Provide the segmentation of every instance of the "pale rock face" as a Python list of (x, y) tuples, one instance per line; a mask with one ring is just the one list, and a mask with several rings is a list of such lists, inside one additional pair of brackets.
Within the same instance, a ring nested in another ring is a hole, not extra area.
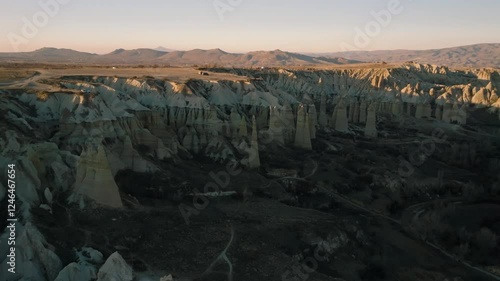
[(429, 91), (429, 96), (433, 98), (436, 98), (437, 96), (436, 90), (433, 88), (432, 87)]
[(481, 80), (491, 81), (492, 77), (492, 73), (490, 71), (482, 70), (477, 73), (477, 76), (480, 81)]
[(182, 143), (183, 147), (190, 151), (194, 152), (195, 154), (199, 153), (201, 149), (200, 144), (200, 140), (194, 128), (191, 128), (185, 136)]
[(185, 126), (187, 121), (187, 109), (184, 107), (179, 107), (177, 111), (175, 117), (175, 124), (177, 128), (181, 128)]
[(457, 103), (455, 103), (453, 107), (451, 117), (450, 115), (450, 120), (451, 122), (455, 122), (459, 124), (466, 124), (467, 118), (467, 113), (465, 105), (461, 106)]
[(249, 136), (248, 135), (247, 121), (245, 117), (246, 116), (242, 116), (240, 121), (239, 124), (239, 130), (238, 134), (240, 138), (245, 137)]
[(162, 141), (151, 133), (149, 130), (141, 129), (137, 129), (134, 134), (134, 141), (135, 143), (147, 146), (152, 152), (157, 159), (161, 160), (172, 157), (172, 154), (170, 150), (166, 148)]
[(115, 182), (103, 147), (100, 144), (97, 149), (90, 147), (85, 151), (83, 151), (78, 164), (75, 185), (74, 183), (75, 198), (70, 200), (77, 203), (78, 196), (84, 196), (89, 198), (100, 204), (115, 208), (119, 208), (123, 206), (121, 200), (118, 187)]
[(377, 122), (376, 117), (376, 104), (371, 104), (368, 109), (367, 120), (365, 130), (365, 136), (376, 138), (378, 135), (376, 125)]
[(272, 142), (275, 142), (283, 145), (285, 144), (284, 135), (284, 122), (283, 117), (280, 112), (276, 107), (271, 107), (270, 110), (269, 132), (269, 134)]
[(471, 85), (469, 84), (463, 88), (462, 98), (463, 96), (464, 101), (469, 102), (471, 102), (473, 95), (473, 90)]
[(7, 140), (6, 145), (3, 149), (2, 155), (8, 152), (20, 153), (21, 147), (17, 139), (17, 135), (15, 131), (10, 131), (10, 130), (5, 132), (6, 140)]
[(94, 249), (85, 247), (80, 251), (76, 253), (78, 262), (71, 263), (62, 269), (57, 277), (54, 281), (88, 281), (97, 279), (97, 271), (96, 264), (103, 264), (103, 255), (98, 251)]
[(95, 280), (97, 277), (97, 271), (94, 266), (87, 264), (81, 264), (73, 262), (69, 264), (61, 270), (57, 278), (53, 281), (86, 281)]
[(317, 115), (316, 108), (314, 104), (310, 104), (312, 105), (309, 105), (308, 115), (309, 123), (310, 135), (311, 139), (316, 139), (316, 133), (317, 119)]
[(295, 138), (295, 130), (294, 126), (295, 122), (294, 119), (294, 115), (291, 106), (288, 102), (286, 102), (280, 115), (284, 117), (282, 118), (283, 122), (283, 131), (285, 143), (293, 143)]
[(474, 95), (471, 101), (472, 103), (480, 105), (488, 106), (490, 103), (490, 95), (491, 95), (489, 90), (482, 88)]
[[(123, 169), (130, 169), (136, 172), (148, 172), (148, 164), (139, 154), (134, 148), (131, 139), (127, 136), (124, 141), (123, 150), (121, 153), (120, 158), (121, 161), (124, 165)], [(117, 169), (113, 174), (119, 170)]]
[(362, 124), (366, 124), (367, 116), (367, 108), (368, 108), (367, 104), (365, 100), (363, 100), (360, 105), (359, 110), (359, 123)]
[(500, 98), (496, 90), (493, 90), (490, 97), (490, 101), (491, 101), (493, 107), (496, 103), (497, 103)]
[(46, 164), (50, 163), (59, 162), (63, 161), (59, 155), (59, 149), (55, 143), (42, 143), (30, 145), (26, 148), (26, 152), (28, 159), (32, 162), (36, 169), (38, 174), (38, 178), (44, 178), (46, 175)]
[(204, 131), (205, 129), (205, 119), (203, 110), (199, 109), (197, 114), (195, 122), (194, 121), (195, 126), (194, 126), (197, 131), (200, 132)]
[[(54, 280), (62, 268), (62, 262), (53, 251), (48, 248), (53, 247), (48, 245), (41, 233), (37, 230), (35, 226), (29, 222), (24, 225), (16, 223), (16, 274), (11, 274), (7, 272), (8, 267), (7, 263), (8, 247), (7, 243), (0, 244), (0, 253), (3, 260), (0, 265), (0, 271), (6, 281), (23, 280)], [(1, 241), (6, 241), (9, 233), (5, 232), (1, 237)]]
[(308, 150), (312, 150), (312, 146), (311, 142), (310, 131), (309, 125), (310, 123), (306, 109), (302, 103), (299, 107), (297, 115), (297, 119), (295, 140), (294, 144), (296, 147)]
[(97, 281), (132, 281), (134, 277), (132, 268), (128, 265), (121, 255), (117, 252), (115, 252), (107, 259), (103, 266), (99, 269)]
[(335, 128), (336, 124), (337, 117), (338, 111), (338, 104), (334, 106), (334, 109), (332, 115), (330, 119), (330, 126), (333, 128)]
[(230, 117), (230, 121), (231, 131), (233, 136), (236, 135), (237, 130), (241, 121), (241, 117), (236, 108), (233, 107), (231, 111)]
[(401, 116), (403, 112), (403, 102), (402, 104), (401, 100), (397, 99), (394, 103), (392, 103), (391, 107), (391, 111), (392, 115), (399, 116)]
[(328, 118), (326, 114), (326, 97), (323, 93), (321, 96), (320, 106), (320, 110), (318, 122), (320, 128), (324, 129), (328, 124)]
[(495, 90), (495, 88), (491, 80), (486, 87), (487, 90), (491, 91)]
[(258, 134), (256, 120), (254, 116), (252, 119), (252, 131), (250, 147), (249, 160), (249, 168), (254, 169), (260, 167), (259, 147), (258, 146)]
[(41, 188), (41, 184), (36, 168), (30, 160), (26, 156), (22, 156), (17, 159), (16, 168), (16, 186), (22, 186), (23, 188), (16, 189), (16, 193), (20, 200), (30, 206), (35, 206), (39, 204), (40, 200), (38, 192)]
[(451, 123), (451, 118), (453, 114), (452, 105), (450, 104), (445, 104), (443, 107), (442, 117), (442, 121), (446, 122), (447, 123)]
[(335, 130), (341, 132), (348, 132), (348, 128), (347, 111), (346, 107), (343, 101), (341, 101), (336, 107), (337, 115), (336, 113), (335, 124)]
[(356, 103), (355, 101), (354, 106), (353, 114), (353, 118), (352, 122), (356, 124), (360, 123), (360, 105), (357, 101)]
[(334, 76), (334, 89), (337, 94), (340, 90), (340, 77), (337, 71), (336, 73), (335, 71)]
[(437, 120), (443, 120), (443, 111), (441, 106), (440, 105), (436, 105), (435, 114), (436, 121)]
[(348, 121), (352, 123), (354, 122), (355, 108), (356, 104), (355, 102), (351, 102), (349, 107), (348, 116)]
[(209, 111), (207, 113), (206, 119), (207, 118), (206, 124), (207, 133), (211, 134), (212, 135), (217, 135), (222, 134), (222, 130), (223, 124), (222, 120), (219, 119), (217, 115), (217, 111), (215, 107), (211, 106)]

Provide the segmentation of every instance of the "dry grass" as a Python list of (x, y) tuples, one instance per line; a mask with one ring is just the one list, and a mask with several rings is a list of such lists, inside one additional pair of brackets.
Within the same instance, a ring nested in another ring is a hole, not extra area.
[(149, 76), (157, 78), (161, 78), (180, 83), (183, 83), (190, 79), (197, 79), (211, 81), (227, 80), (234, 81), (245, 81), (249, 78), (227, 73), (219, 73), (209, 72), (208, 76), (201, 76), (198, 69), (190, 67), (144, 67), (118, 66), (114, 69), (113, 66), (93, 66), (71, 65), (50, 65), (46, 64), (32, 65), (15, 64), (0, 66), (0, 83), (11, 82), (15, 79), (20, 80), (28, 77), (38, 71), (44, 79), (58, 78), (64, 76), (102, 76), (130, 78), (139, 78)]
[(5, 83), (24, 79), (29, 77), (35, 74), (35, 70), (29, 70), (14, 68), (0, 68), (0, 83)]

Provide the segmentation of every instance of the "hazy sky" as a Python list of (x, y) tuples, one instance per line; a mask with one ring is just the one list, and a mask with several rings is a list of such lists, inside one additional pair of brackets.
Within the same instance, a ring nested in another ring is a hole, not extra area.
[[(388, 49), (428, 49), (480, 43), (500, 43), (500, 1), (495, 0), (282, 0), (95, 0), (0, 0), (0, 52), (29, 51), (44, 47), (68, 48), (97, 53), (106, 53), (118, 48), (154, 48), (158, 46), (181, 50), (198, 48), (205, 49), (219, 48), (232, 52), (279, 49), (296, 52), (333, 52), (352, 47), (365, 50)], [(373, 13), (383, 10), (392, 15), (390, 21), (378, 23)], [(52, 9), (43, 9), (41, 3), (52, 3)], [(390, 10), (388, 5), (395, 1), (400, 5)], [(368, 26), (368, 34), (360, 35), (358, 30), (365, 30)]]

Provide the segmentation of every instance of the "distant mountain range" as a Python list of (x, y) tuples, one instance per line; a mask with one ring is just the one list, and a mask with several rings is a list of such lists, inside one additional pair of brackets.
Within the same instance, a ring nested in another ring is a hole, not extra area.
[(392, 50), (370, 51), (359, 51), (339, 52), (324, 54), (320, 55), (330, 57), (342, 57), (353, 60), (365, 61), (376, 62), (374, 61), (399, 62), (413, 61), (421, 63), (426, 63), (440, 65), (444, 65), (456, 67), (489, 67), (500, 68), (500, 44), (495, 43), (491, 44), (480, 44), (441, 49), (421, 50)]
[(173, 49), (169, 49), (162, 46), (160, 46), (156, 48), (153, 49), (157, 51), (168, 52), (172, 52), (177, 51)]
[(281, 51), (282, 50), (268, 51), (260, 51), (241, 54), (229, 53), (219, 49), (205, 50), (198, 49), (187, 51), (165, 51), (161, 47), (156, 49), (136, 49), (132, 50), (118, 49), (110, 53), (102, 55), (88, 53), (67, 49), (43, 48), (32, 52), (12, 53), (0, 53), (0, 62), (19, 62), (42, 63), (65, 63), (88, 64), (120, 64), (135, 65), (142, 64), (146, 65), (157, 64), (163, 65), (167, 64), (180, 66), (191, 65), (212, 65), (244, 67), (308, 65), (331, 64), (347, 64), (358, 63), (358, 61), (341, 58), (328, 57), (316, 57)]
[(457, 67), (489, 67), (500, 68), (500, 44), (478, 44), (451, 48), (428, 50), (402, 50), (356, 51), (316, 54), (302, 54), (287, 52), (279, 50), (251, 52), (243, 54), (229, 53), (219, 49), (204, 50), (198, 49), (187, 51), (177, 51), (161, 47), (153, 49), (136, 49), (132, 50), (118, 49), (110, 53), (102, 55), (76, 51), (69, 49), (43, 48), (32, 52), (12, 53), (0, 53), (0, 62), (58, 63), (93, 64), (99, 65), (106, 64), (129, 65), (150, 64), (183, 66), (190, 65), (212, 65), (242, 67), (281, 66), (338, 65), (366, 62), (403, 62), (412, 61), (424, 63)]

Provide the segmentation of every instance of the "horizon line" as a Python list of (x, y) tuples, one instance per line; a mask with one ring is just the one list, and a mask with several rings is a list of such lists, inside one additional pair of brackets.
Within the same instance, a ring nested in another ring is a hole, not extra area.
[[(96, 55), (104, 55), (109, 54), (118, 50), (130, 51), (139, 50), (152, 50), (160, 52), (168, 53), (177, 52), (186, 52), (198, 50), (204, 51), (219, 50), (226, 53), (231, 54), (243, 54), (255, 52), (267, 52), (280, 51), (288, 53), (305, 54), (327, 54), (338, 53), (361, 52), (368, 52), (391, 51), (424, 51), (439, 50), (473, 46), (482, 45), (500, 45), (500, 42), (492, 42), (490, 43), (476, 43), (464, 45), (460, 45), (451, 47), (438, 47), (423, 49), (378, 49), (368, 50), (358, 49), (339, 51), (321, 51), (317, 52), (311, 51), (291, 51), (283, 50), (279, 48), (275, 49), (245, 51), (241, 52), (227, 51), (221, 48), (204, 49), (200, 48), (195, 48), (186, 50), (166, 48), (162, 46), (159, 46), (155, 48), (143, 47), (128, 49), (122, 48), (118, 48), (108, 52), (102, 53), (84, 51), (80, 51), (76, 49), (69, 48), (65, 48), (51, 47), (47, 46), (36, 49), (29, 51), (10, 52), (6, 51), (0, 51), (0, 53), (29, 53), (45, 49), (70, 50), (82, 53), (86, 53)], [(158, 50), (157, 49), (161, 48), (170, 49), (170, 51), (166, 51)]]

